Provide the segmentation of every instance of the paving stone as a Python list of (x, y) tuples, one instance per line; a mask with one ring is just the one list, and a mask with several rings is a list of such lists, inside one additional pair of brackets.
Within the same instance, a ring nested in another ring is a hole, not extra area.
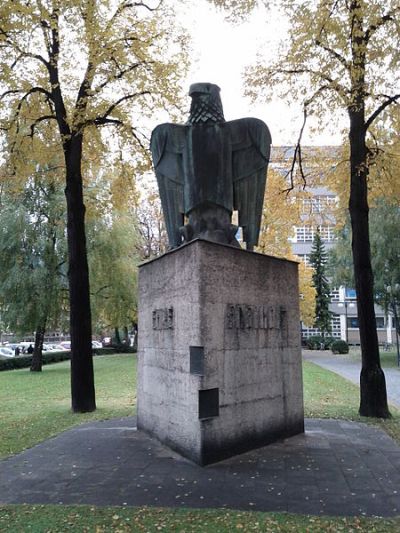
[(178, 455), (143, 433), (134, 431), (135, 417), (91, 423), (68, 431), (16, 456), (0, 461), (0, 503), (50, 503), (108, 505), (213, 508), (228, 508), (244, 510), (283, 511), (321, 515), (368, 515), (391, 516), (400, 514), (400, 447), (380, 430), (364, 424), (332, 420), (307, 420), (305, 434), (204, 467), (199, 466)]

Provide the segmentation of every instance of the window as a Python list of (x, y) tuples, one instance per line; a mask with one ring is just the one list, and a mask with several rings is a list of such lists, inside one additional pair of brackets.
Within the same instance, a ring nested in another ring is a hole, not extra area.
[(337, 288), (332, 288), (330, 292), (330, 297), (331, 301), (338, 301), (340, 300), (339, 293), (339, 289)]
[(333, 314), (331, 321), (332, 336), (336, 338), (340, 338), (341, 336), (341, 330), (340, 319), (340, 315)]
[(376, 317), (377, 328), (382, 329), (386, 328), (385, 327), (385, 318), (382, 316), (378, 316), (380, 317)]
[[(359, 328), (359, 322), (358, 317), (348, 317), (347, 320), (347, 327), (350, 328)], [(376, 317), (376, 322), (378, 330), (379, 329), (384, 329), (385, 327), (385, 318), (382, 316), (378, 316), (380, 317)]]
[(347, 299), (351, 299), (355, 300), (356, 298), (356, 293), (355, 289), (347, 288), (345, 288), (345, 298)]
[(319, 226), (319, 232), (320, 230), (321, 239), (324, 241), (331, 242), (336, 239), (335, 238), (334, 230), (333, 226), (329, 225), (325, 225), (327, 226)]
[[(299, 226), (295, 228), (295, 242), (313, 242), (317, 228), (313, 226), (309, 225)], [(330, 242), (334, 241), (336, 237), (334, 231), (334, 227), (331, 225), (319, 225), (318, 228), (322, 240), (326, 242)]]
[(299, 242), (312, 242), (313, 240), (314, 234), (312, 226), (298, 226), (300, 227), (296, 227), (296, 241)]
[(307, 254), (297, 254), (298, 259), (302, 262), (307, 266), (309, 266), (309, 255)]
[(347, 317), (347, 327), (350, 328), (358, 328), (359, 326), (359, 324), (358, 317)]

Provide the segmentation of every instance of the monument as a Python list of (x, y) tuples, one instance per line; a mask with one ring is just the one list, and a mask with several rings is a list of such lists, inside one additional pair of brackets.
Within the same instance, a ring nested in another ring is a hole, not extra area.
[[(252, 252), (258, 241), (271, 139), (267, 126), (258, 119), (246, 118), (228, 122), (224, 120), (219, 87), (210, 83), (196, 83), (189, 88), (192, 101), (189, 119), (185, 125), (162, 124), (152, 132), (151, 147), (171, 251), (140, 266), (139, 275), (138, 427), (195, 462), (203, 465), (304, 431), (299, 316), (297, 263)], [(232, 212), (236, 210), (246, 248), (242, 249), (237, 239), (238, 227), (232, 224)]]

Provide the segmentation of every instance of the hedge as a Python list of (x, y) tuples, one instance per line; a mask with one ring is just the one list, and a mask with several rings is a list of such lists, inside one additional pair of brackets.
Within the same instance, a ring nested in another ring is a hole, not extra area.
[[(27, 368), (31, 366), (32, 359), (32, 355), (23, 355), (10, 358), (0, 358), (0, 371), (10, 370), (22, 368)], [(58, 352), (43, 352), (42, 357), (42, 364), (45, 365), (59, 362), (70, 359), (70, 351), (62, 351)], [(99, 348), (93, 349), (93, 355), (109, 355), (121, 352), (117, 348), (109, 347)], [(133, 353), (135, 352), (131, 346), (129, 349), (125, 349), (123, 353)]]
[(328, 349), (335, 340), (335, 338), (328, 336), (329, 337), (325, 337), (318, 335), (314, 335), (316, 336), (311, 336), (306, 340), (306, 344), (309, 350), (324, 350)]
[(331, 351), (335, 354), (345, 354), (349, 353), (349, 347), (347, 342), (343, 340), (335, 340), (331, 345)]

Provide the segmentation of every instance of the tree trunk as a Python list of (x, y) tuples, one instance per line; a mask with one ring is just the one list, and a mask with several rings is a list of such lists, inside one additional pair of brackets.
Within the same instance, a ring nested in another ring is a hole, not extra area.
[(124, 341), (127, 346), (129, 346), (130, 342), (128, 327), (126, 326), (124, 326), (123, 329), (124, 337)]
[(45, 331), (45, 324), (37, 327), (35, 334), (34, 350), (33, 352), (31, 364), (30, 371), (35, 372), (42, 372), (42, 353)]
[(122, 345), (121, 344), (121, 340), (119, 332), (119, 328), (117, 327), (115, 327), (115, 344), (118, 346)]
[(73, 412), (88, 412), (96, 410), (92, 351), (92, 338), (89, 281), (85, 229), (85, 207), (83, 201), (82, 176), (81, 172), (82, 146), (83, 139), (81, 134), (75, 134), (66, 144), (64, 148), (66, 163), (66, 187), (65, 192), (67, 204), (67, 226), (69, 265), (70, 326), (71, 344), (71, 386), (72, 406)]
[(362, 360), (362, 366), (360, 378), (360, 407), (359, 412), (361, 416), (385, 418), (391, 416), (388, 409), (385, 377), (380, 365), (379, 349), (374, 306), (374, 295), (369, 234), (369, 211), (367, 193), (367, 183), (368, 173), (366, 137), (364, 115), (363, 109), (359, 108), (349, 112), (350, 120), (351, 180), (349, 208), (352, 228), (352, 249), (356, 290)]
[(136, 324), (135, 325), (134, 330), (134, 334), (133, 349), (136, 353), (138, 349), (138, 328)]

